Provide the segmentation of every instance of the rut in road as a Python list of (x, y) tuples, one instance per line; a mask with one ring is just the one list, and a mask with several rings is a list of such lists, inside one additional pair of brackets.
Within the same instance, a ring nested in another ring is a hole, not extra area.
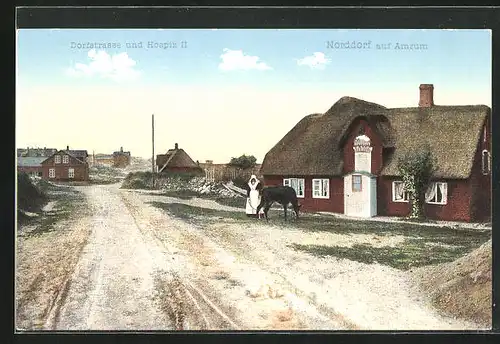
[(217, 307), (199, 288), (186, 278), (180, 277), (178, 271), (183, 270), (182, 257), (175, 257), (154, 235), (154, 231), (147, 227), (148, 221), (142, 221), (134, 209), (125, 203), (121, 196), (117, 185), (81, 187), (81, 191), (85, 193), (92, 208), (92, 233), (71, 279), (68, 284), (69, 288), (51, 316), (46, 325), (46, 329), (65, 330), (236, 330), (241, 329), (234, 321)]
[(66, 330), (173, 330), (173, 324), (154, 301), (155, 287), (153, 275), (158, 270), (168, 270), (164, 251), (156, 245), (149, 242), (141, 233), (128, 209), (121, 200), (115, 187), (93, 186), (79, 187), (87, 197), (93, 211), (91, 221), (93, 230), (70, 282), (70, 286), (65, 300), (61, 300), (60, 315), (51, 323), (46, 324), (47, 329)]

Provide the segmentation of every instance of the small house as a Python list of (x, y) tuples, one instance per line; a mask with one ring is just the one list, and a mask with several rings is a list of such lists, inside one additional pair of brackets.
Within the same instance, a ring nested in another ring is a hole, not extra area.
[(158, 173), (184, 173), (204, 175), (203, 169), (181, 148), (179, 148), (176, 142), (173, 149), (169, 149), (165, 154), (161, 154), (156, 156), (156, 167)]
[(43, 173), (42, 162), (48, 158), (46, 157), (33, 157), (21, 156), (17, 158), (17, 169), (18, 173), (22, 172), (35, 176), (43, 177)]
[(123, 168), (129, 165), (131, 161), (131, 155), (130, 151), (126, 152), (123, 151), (123, 146), (122, 148), (121, 146), (120, 151), (115, 151), (113, 154), (113, 165), (114, 167)]
[(89, 181), (89, 166), (87, 161), (88, 155), (87, 150), (70, 150), (68, 145), (67, 150), (60, 150), (56, 152), (51, 156), (45, 159), (42, 163), (42, 170), (44, 179), (60, 181)]

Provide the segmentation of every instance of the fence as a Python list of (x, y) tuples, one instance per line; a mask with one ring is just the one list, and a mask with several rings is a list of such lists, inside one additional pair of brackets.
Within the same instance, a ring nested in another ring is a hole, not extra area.
[(205, 170), (205, 176), (208, 181), (214, 182), (218, 182), (239, 179), (249, 179), (252, 174), (255, 174), (259, 178), (261, 178), (259, 171), (260, 169), (260, 164), (252, 168), (247, 169), (243, 169), (231, 166), (224, 164), (199, 164)]

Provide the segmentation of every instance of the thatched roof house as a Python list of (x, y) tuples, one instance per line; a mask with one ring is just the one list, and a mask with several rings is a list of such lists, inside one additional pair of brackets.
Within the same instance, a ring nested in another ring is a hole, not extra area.
[(203, 169), (194, 161), (191, 158), (182, 148), (179, 148), (177, 143), (175, 143), (174, 149), (170, 149), (164, 154), (157, 155), (156, 160), (157, 171), (160, 173), (173, 172), (184, 172), (204, 174)]
[[(423, 84), (420, 88), (420, 99), (419, 106), (406, 108), (391, 108), (352, 97), (344, 97), (339, 100), (325, 113), (308, 115), (300, 121), (266, 154), (260, 171), (272, 185), (278, 183), (280, 178), (287, 176), (334, 178), (342, 178), (347, 174), (355, 171), (353, 141), (360, 128), (368, 132), (373, 145), (370, 157), (371, 167), (369, 172), (377, 177), (389, 179), (398, 177), (397, 163), (399, 158), (410, 152), (429, 147), (436, 162), (436, 171), (434, 175), (435, 179), (468, 180), (474, 176), (474, 168), (481, 170), (481, 154), (487, 150), (489, 160), (489, 121), (491, 109), (485, 105), (447, 106), (433, 105), (433, 85)], [(343, 192), (336, 191), (343, 197)]]
[(380, 105), (345, 96), (338, 101), (324, 114), (313, 114), (305, 117), (266, 154), (260, 172), (265, 175), (287, 174), (343, 176), (343, 145), (349, 133), (349, 128), (354, 119), (364, 116), (370, 125), (383, 140), (383, 146), (387, 149), (384, 164), (379, 175), (397, 176), (397, 160), (407, 152), (428, 145), (437, 161), (436, 177), (464, 179), (470, 175), (479, 137), (486, 118), (490, 112), (490, 108), (484, 105), (464, 106), (436, 106), (425, 108), (386, 108)]

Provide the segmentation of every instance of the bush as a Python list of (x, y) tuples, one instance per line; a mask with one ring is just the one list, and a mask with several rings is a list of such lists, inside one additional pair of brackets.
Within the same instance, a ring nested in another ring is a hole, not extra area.
[(31, 212), (36, 212), (40, 210), (46, 202), (47, 198), (46, 194), (35, 185), (34, 184), (28, 174), (24, 173), (19, 173), (17, 180), (17, 199), (18, 209)]
[(252, 155), (247, 156), (245, 154), (237, 158), (233, 157), (230, 161), (228, 165), (231, 166), (238, 167), (242, 169), (246, 169), (254, 167), (256, 164), (256, 158)]
[(152, 180), (152, 172), (148, 171), (140, 171), (138, 172), (130, 172), (125, 178), (122, 184), (121, 188), (128, 189), (146, 189), (151, 188)]

